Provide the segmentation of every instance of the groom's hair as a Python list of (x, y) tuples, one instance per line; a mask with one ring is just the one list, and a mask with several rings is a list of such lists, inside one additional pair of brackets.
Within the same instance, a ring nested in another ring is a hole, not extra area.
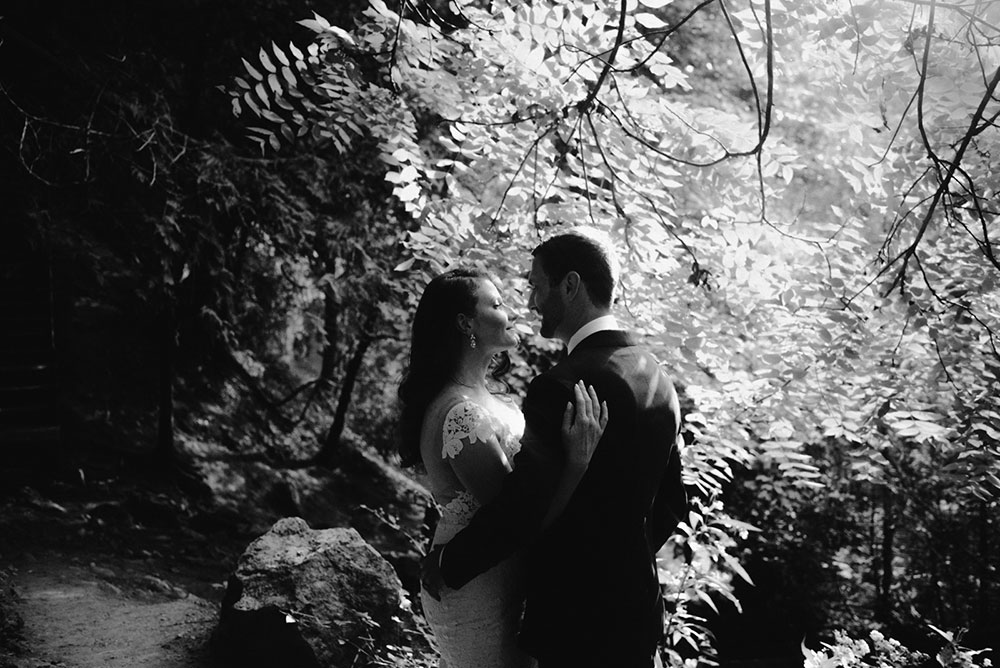
[(610, 307), (618, 277), (617, 262), (609, 242), (600, 238), (599, 234), (584, 228), (577, 229), (551, 237), (539, 245), (532, 251), (532, 255), (539, 260), (544, 271), (552, 284), (558, 283), (571, 271), (578, 273), (591, 299), (596, 306)]

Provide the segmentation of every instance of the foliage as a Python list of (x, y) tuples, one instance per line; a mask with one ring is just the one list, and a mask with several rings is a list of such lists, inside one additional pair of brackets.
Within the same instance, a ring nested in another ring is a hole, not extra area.
[[(228, 79), (247, 38), (255, 41), (264, 25), (277, 26), (276, 16), (306, 12), (309, 2), (260, 0), (249, 3), (218, 3), (195, 10), (180, 6), (158, 14), (151, 8), (131, 6), (87, 13), (78, 8), (45, 17), (43, 8), (16, 7), (4, 14), (0, 64), (4, 187), (11, 195), (12, 224), (51, 253), (68, 321), (64, 371), (72, 386), (68, 396), (82, 420), (102, 422), (116, 431), (135, 424), (130, 440), (147, 444), (160, 416), (172, 417), (175, 399), (180, 426), (244, 449), (241, 424), (227, 432), (218, 415), (254, 416), (244, 424), (259, 423), (251, 453), (263, 448), (276, 461), (313, 456), (342, 404), (347, 422), (352, 398), (363, 392), (372, 404), (385, 403), (384, 391), (371, 392), (372, 379), (364, 369), (348, 384), (349, 360), (369, 357), (389, 338), (396, 337), (399, 319), (388, 309), (393, 300), (390, 269), (401, 261), (398, 237), (406, 231), (366, 148), (359, 146), (351, 162), (318, 153), (304, 140), (295, 153), (256, 157), (233, 132), (224, 97), (212, 84)], [(45, 54), (20, 63), (20, 53)], [(301, 447), (285, 448), (293, 434)], [(194, 24), (205, 28), (195, 36), (188, 34)]]
[[(298, 443), (296, 452), (271, 452), (278, 459), (308, 456), (340, 413), (353, 427), (388, 444), (393, 386), (406, 350), (400, 338), (421, 287), (431, 275), (459, 261), (499, 273), (512, 295), (523, 291), (524, 257), (539, 238), (580, 221), (606, 232), (625, 258), (617, 316), (641, 332), (687, 392), (685, 475), (699, 501), (680, 538), (664, 555), (666, 593), (678, 644), (706, 646), (713, 604), (723, 612), (748, 571), (797, 562), (817, 578), (807, 593), (822, 624), (858, 629), (876, 622), (898, 629), (927, 617), (948, 628), (988, 629), (996, 602), (997, 498), (1000, 491), (1000, 359), (995, 342), (1000, 308), (996, 246), (1000, 4), (960, 0), (806, 1), (460, 2), (341, 3), (292, 27), (282, 16), (309, 17), (314, 3), (262, 1), (174, 7), (163, 15), (135, 4), (98, 11), (20, 6), (5, 10), (0, 60), (4, 187), (16, 223), (49, 240), (71, 296), (77, 338), (91, 337), (72, 360), (82, 399), (112, 424), (149, 423), (158, 381), (175, 373), (194, 414), (184, 428), (213, 421), (200, 408), (220, 402), (220, 415), (255, 415), (273, 443)], [(231, 108), (248, 118), (264, 157), (245, 152), (224, 112)], [(524, 317), (524, 361), (544, 365), (553, 346), (533, 336)], [(246, 56), (228, 104), (211, 87), (232, 77)], [(174, 350), (176, 368), (160, 370), (161, 352)], [(239, 451), (255, 439), (233, 437)]]
[[(921, 652), (911, 650), (893, 638), (887, 637), (877, 630), (871, 630), (867, 640), (853, 640), (841, 631), (836, 633), (834, 645), (825, 645), (823, 650), (814, 651), (804, 647), (805, 668), (850, 668), (866, 666), (881, 668), (903, 668), (927, 665), (928, 657)], [(945, 641), (944, 645), (935, 656), (936, 664), (944, 668), (972, 668), (976, 666), (991, 666), (990, 660), (982, 657), (983, 650), (971, 650), (960, 645), (962, 633), (951, 633), (932, 627), (933, 631)]]
[(695, 497), (692, 501), (694, 507), (687, 521), (681, 523), (676, 541), (682, 545), (679, 555), (669, 547), (658, 555), (658, 574), (668, 612), (665, 619), (664, 636), (667, 642), (661, 657), (670, 665), (683, 665), (686, 656), (697, 656), (702, 663), (713, 663), (717, 652), (702, 609), (709, 609), (718, 615), (719, 608), (714, 599), (724, 599), (741, 611), (741, 603), (733, 594), (732, 573), (750, 582), (750, 576), (736, 559), (734, 552), (737, 545), (734, 535), (743, 539), (755, 528), (747, 524), (734, 520), (722, 513), (722, 500), (715, 500), (708, 506)]
[[(901, 570), (895, 556), (921, 554), (920, 530), (936, 536), (947, 521), (997, 508), (997, 381), (995, 252), (997, 115), (995, 93), (1000, 40), (995, 5), (898, 2), (702, 3), (453, 3), (450, 15), (416, 2), (394, 8), (375, 0), (353, 26), (334, 26), (319, 16), (300, 22), (316, 35), (309, 50), (272, 71), (263, 52), (236, 94), (267, 128), (255, 132), (268, 138), (317, 135), (344, 152), (365, 136), (376, 140), (395, 195), (421, 224), (407, 239), (412, 260), (403, 264), (418, 284), (456, 261), (482, 265), (506, 277), (516, 293), (527, 249), (565, 224), (584, 221), (608, 233), (626, 258), (617, 313), (642, 332), (686, 388), (696, 407), (687, 417), (686, 480), (704, 499), (697, 521), (726, 527), (727, 512), (716, 500), (736, 468), (756, 463), (760, 494), (794, 517), (836, 479), (860, 533), (863, 513), (876, 507), (882, 540), (864, 549), (850, 539), (834, 548), (858, 584), (875, 580), (881, 615), (922, 600), (921, 565), (910, 558)], [(689, 600), (728, 594), (725, 577), (701, 570)], [(741, 572), (725, 559), (728, 532), (708, 539), (721, 570)], [(948, 520), (915, 509), (932, 491)], [(986, 556), (996, 527), (982, 527)], [(923, 517), (912, 534), (893, 531)]]

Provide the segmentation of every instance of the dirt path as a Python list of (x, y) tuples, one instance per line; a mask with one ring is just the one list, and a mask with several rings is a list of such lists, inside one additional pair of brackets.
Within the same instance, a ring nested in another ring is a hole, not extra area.
[[(169, 497), (149, 482), (136, 483), (72, 485), (60, 483), (10, 489), (0, 485), (0, 497), (0, 668), (210, 668), (207, 643), (217, 621), (226, 578), (247, 538), (214, 531), (211, 538), (180, 523), (183, 514), (165, 512), (184, 502), (181, 497)], [(154, 514), (139, 515), (143, 502), (163, 511), (160, 524)]]
[[(189, 476), (168, 475), (150, 463), (106, 450), (65, 451), (31, 468), (0, 461), (0, 668), (212, 668), (207, 642), (217, 623), (226, 583), (244, 549), (282, 513), (260, 489), (276, 488), (257, 462), (210, 484), (199, 484)], [(411, 511), (417, 507), (411, 482), (395, 484), (387, 467), (361, 451), (353, 452), (337, 470), (314, 478), (297, 471), (296, 478), (311, 495), (302, 502), (324, 527), (352, 521), (367, 529), (374, 542), (395, 553), (409, 548), (408, 538), (390, 530), (366, 506)], [(240, 504), (218, 501), (247, 491)], [(424, 515), (413, 511), (416, 532)], [(241, 481), (246, 487), (227, 487), (229, 479)]]
[(208, 665), (206, 642), (217, 620), (218, 606), (150, 576), (118, 572), (107, 578), (110, 570), (95, 566), (81, 567), (45, 560), (15, 573), (12, 583), (20, 599), (19, 611), (24, 621), (24, 652), (13, 664), (19, 668), (202, 668)]

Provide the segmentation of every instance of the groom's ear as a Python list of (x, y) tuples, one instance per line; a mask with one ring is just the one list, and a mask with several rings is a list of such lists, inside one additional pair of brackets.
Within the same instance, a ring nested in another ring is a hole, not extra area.
[(568, 300), (571, 300), (575, 298), (579, 292), (582, 285), (582, 280), (579, 274), (574, 271), (569, 271), (563, 279), (563, 290)]

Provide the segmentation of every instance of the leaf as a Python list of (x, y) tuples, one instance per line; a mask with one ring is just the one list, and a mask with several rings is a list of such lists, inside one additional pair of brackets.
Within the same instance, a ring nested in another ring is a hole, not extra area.
[(646, 7), (653, 9), (659, 9), (673, 2), (673, 0), (639, 0), (639, 3)]
[(371, 7), (380, 15), (394, 21), (399, 19), (398, 14), (388, 8), (383, 0), (370, 0)]
[(420, 186), (412, 182), (402, 188), (394, 190), (394, 195), (403, 202), (407, 202), (415, 200), (420, 196), (421, 192)]
[(642, 12), (635, 15), (635, 22), (644, 27), (651, 30), (655, 30), (667, 27), (667, 24), (658, 17), (653, 14), (646, 12)]
[(949, 643), (954, 642), (954, 634), (950, 632), (941, 629), (929, 623), (925, 624), (934, 631)]
[(254, 99), (249, 91), (243, 95), (243, 100), (252, 111), (259, 117), (261, 116), (261, 112), (260, 108), (257, 103)]
[(323, 32), (329, 24), (328, 22), (317, 14), (314, 14), (315, 18), (313, 19), (305, 19), (297, 21), (298, 24), (308, 29), (318, 33)]
[(281, 85), (278, 78), (275, 74), (269, 74), (267, 80), (268, 84), (270, 88), (276, 95), (280, 96), (283, 92)]
[(255, 79), (259, 81), (263, 80), (263, 75), (257, 70), (245, 59), (241, 59), (244, 66), (248, 73)]
[(275, 66), (271, 61), (266, 51), (262, 47), (259, 52), (259, 58), (261, 63), (268, 72), (273, 73), (277, 71)]
[(726, 564), (738, 575), (746, 582), (752, 585), (754, 584), (748, 573), (740, 563), (732, 556), (726, 553), (722, 553), (721, 555)]
[(330, 25), (327, 29), (327, 31), (335, 35), (344, 43), (356, 46), (354, 38), (347, 32), (338, 26)]
[(707, 592), (699, 589), (696, 592), (697, 597), (711, 607), (716, 614), (720, 613), (715, 603)]
[(276, 43), (272, 41), (271, 44), (271, 49), (275, 57), (280, 64), (287, 67), (291, 64), (286, 54), (278, 47)]
[(987, 473), (984, 477), (987, 482), (997, 490), (1000, 491), (1000, 480), (997, 476), (992, 473)]
[(270, 107), (270, 97), (267, 92), (267, 91), (262, 83), (259, 83), (255, 86), (254, 91), (262, 104), (266, 107)]
[(283, 124), (283, 119), (279, 116), (269, 109), (262, 109), (261, 114), (265, 119), (273, 123), (278, 124)]

